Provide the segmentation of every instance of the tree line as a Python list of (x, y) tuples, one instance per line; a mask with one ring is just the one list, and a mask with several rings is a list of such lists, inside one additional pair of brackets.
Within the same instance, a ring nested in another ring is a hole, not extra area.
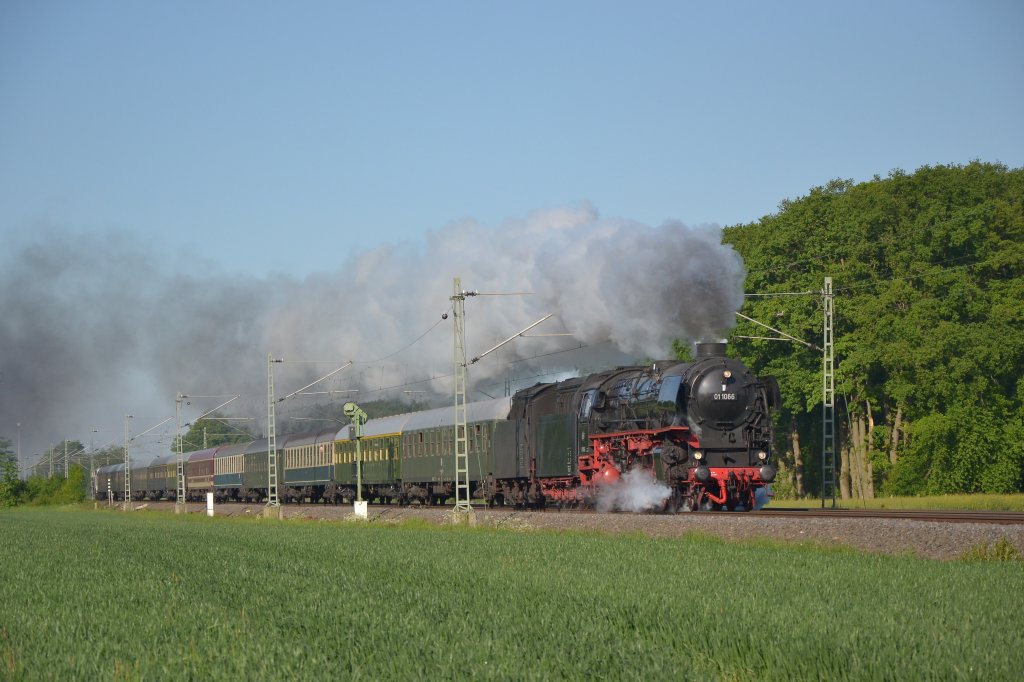
[[(806, 197), (780, 203), (778, 212), (753, 223), (726, 228), (724, 237), (743, 257), (748, 271), (746, 285), (748, 295), (743, 314), (820, 347), (823, 320), (821, 288), (826, 275), (834, 281), (837, 441), (840, 458), (839, 486), (842, 497), (1020, 491), (1024, 485), (1024, 293), (1024, 170), (974, 161), (966, 165), (924, 167), (911, 174), (897, 170), (862, 184), (840, 179), (812, 189)], [(778, 336), (742, 320), (730, 336), (732, 351), (761, 373), (778, 377), (785, 403), (777, 418), (784, 473), (778, 488), (799, 495), (820, 492), (822, 357), (820, 349), (755, 337)]]
[(21, 504), (69, 504), (84, 501), (88, 487), (88, 474), (85, 467), (78, 462), (69, 465), (67, 475), (63, 471), (63, 461), (58, 475), (51, 476), (39, 469), (23, 480), (19, 476), (17, 456), (11, 448), (10, 440), (0, 436), (0, 508), (15, 506)]

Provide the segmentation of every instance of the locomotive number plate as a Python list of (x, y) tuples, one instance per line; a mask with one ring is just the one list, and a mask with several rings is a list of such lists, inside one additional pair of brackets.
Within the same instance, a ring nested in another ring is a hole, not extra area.
[(714, 393), (714, 400), (736, 400), (736, 393)]

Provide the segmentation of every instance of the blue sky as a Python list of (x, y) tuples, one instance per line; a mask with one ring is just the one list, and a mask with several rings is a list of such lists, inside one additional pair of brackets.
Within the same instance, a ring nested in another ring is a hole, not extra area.
[(414, 242), (454, 220), (470, 218), (495, 226), (539, 209), (592, 204), (601, 215), (658, 224), (667, 219), (725, 225), (751, 221), (834, 177), (864, 180), (896, 169), (979, 159), (1024, 165), (1024, 4), (1017, 2), (514, 2), (167, 2), (6, 0), (0, 7), (0, 226), (7, 238), (42, 225), (83, 233), (122, 230), (139, 236), (156, 253), (202, 253), (231, 272), (288, 271), (299, 276), (335, 268), (343, 254), (391, 243)]

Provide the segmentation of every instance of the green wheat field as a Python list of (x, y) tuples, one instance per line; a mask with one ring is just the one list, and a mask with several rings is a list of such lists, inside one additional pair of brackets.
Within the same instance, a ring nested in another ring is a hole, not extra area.
[(26, 509), (0, 512), (0, 680), (416, 679), (745, 680), (1018, 679), (1024, 664), (1024, 567), (1020, 561), (936, 561), (764, 543), (732, 544), (703, 537), (667, 539), (597, 534), (522, 532), (424, 525), (384, 526), (355, 522), (280, 521), (80, 510)]

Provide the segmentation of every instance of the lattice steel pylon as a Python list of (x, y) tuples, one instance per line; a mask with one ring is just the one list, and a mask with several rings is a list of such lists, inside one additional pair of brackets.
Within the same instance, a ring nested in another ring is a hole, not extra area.
[(176, 449), (177, 455), (176, 461), (177, 481), (177, 485), (175, 513), (183, 513), (185, 509), (186, 498), (183, 447), (183, 438), (181, 432), (181, 408), (183, 399), (187, 397), (178, 392), (176, 400), (176, 425), (177, 445)]
[(834, 509), (836, 504), (835, 397), (834, 354), (834, 302), (831, 276), (824, 279), (823, 300), (824, 323), (823, 328), (823, 421), (822, 432), (823, 436), (822, 459), (822, 508), (824, 508), (827, 499), (831, 498), (831, 505)]
[(475, 295), (475, 292), (463, 292), (461, 285), (461, 278), (455, 277), (452, 300), (454, 323), (454, 362), (455, 458), (455, 494), (456, 500), (455, 511), (472, 511), (470, 496), (468, 453), (466, 391), (467, 377), (467, 365), (465, 347), (464, 303), (466, 295)]
[(124, 425), (124, 445), (125, 467), (124, 473), (125, 479), (125, 509), (129, 509), (129, 503), (131, 499), (131, 478), (130, 465), (129, 432), (128, 419), (132, 419), (132, 415), (126, 415)]
[(275, 508), (280, 506), (278, 491), (276, 438), (276, 417), (273, 372), (273, 363), (282, 361), (274, 359), (272, 354), (268, 354), (268, 424), (267, 428), (268, 450), (267, 460), (268, 466), (268, 495), (267, 508)]

